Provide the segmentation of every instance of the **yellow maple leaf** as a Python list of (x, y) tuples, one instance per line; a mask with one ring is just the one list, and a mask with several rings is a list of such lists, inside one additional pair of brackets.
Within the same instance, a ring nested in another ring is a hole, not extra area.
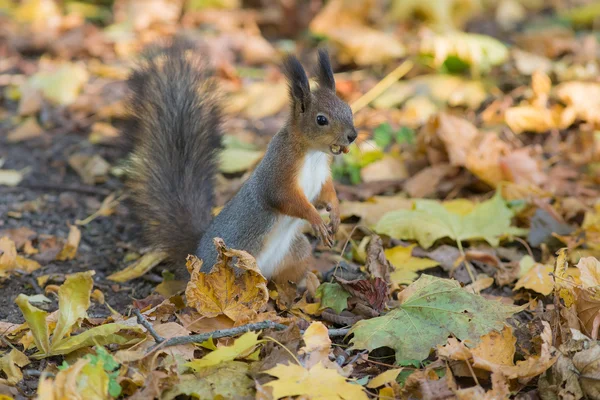
[(533, 290), (544, 295), (549, 295), (554, 290), (554, 280), (552, 276), (553, 269), (552, 265), (546, 265), (538, 263), (534, 263), (520, 279), (515, 283), (515, 290), (522, 288)]
[(280, 364), (264, 372), (279, 379), (277, 379), (264, 385), (272, 388), (274, 399), (280, 399), (289, 396), (306, 396), (314, 400), (333, 400), (337, 399), (350, 400), (367, 400), (368, 397), (362, 387), (352, 383), (342, 376), (334, 369), (327, 369), (320, 363), (308, 369), (296, 364), (285, 365)]
[(385, 255), (395, 269), (390, 275), (390, 279), (397, 284), (411, 284), (418, 276), (416, 272), (439, 265), (438, 262), (428, 258), (418, 258), (412, 256), (412, 249), (417, 245), (415, 244), (406, 247), (400, 246), (385, 250)]
[(229, 361), (232, 361), (239, 358), (245, 358), (252, 354), (257, 346), (261, 341), (258, 340), (259, 333), (253, 332), (245, 332), (242, 336), (235, 340), (232, 345), (219, 347), (202, 358), (186, 363), (185, 365), (195, 370)]
[(387, 384), (396, 382), (397, 377), (403, 368), (398, 368), (394, 369), (390, 369), (378, 375), (371, 379), (367, 385), (367, 388), (374, 389), (382, 386)]
[(188, 306), (193, 307), (204, 317), (214, 317), (223, 314), (235, 321), (252, 319), (252, 315), (256, 314), (266, 303), (269, 297), (266, 285), (267, 280), (260, 272), (253, 257), (247, 252), (227, 248), (222, 239), (216, 237), (214, 241), (218, 254), (217, 261), (209, 274), (201, 272), (202, 261), (193, 255), (188, 256), (187, 267), (191, 274), (191, 278), (186, 289), (186, 295)]

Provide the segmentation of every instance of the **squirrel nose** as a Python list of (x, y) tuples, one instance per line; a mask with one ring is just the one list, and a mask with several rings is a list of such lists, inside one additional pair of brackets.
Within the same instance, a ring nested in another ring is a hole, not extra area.
[(347, 138), (349, 142), (350, 143), (354, 142), (355, 139), (356, 141), (357, 136), (357, 132), (353, 129), (347, 134)]

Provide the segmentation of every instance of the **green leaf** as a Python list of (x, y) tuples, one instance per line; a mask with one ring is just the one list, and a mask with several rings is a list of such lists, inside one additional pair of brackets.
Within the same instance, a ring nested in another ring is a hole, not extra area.
[(426, 275), (422, 275), (419, 279), (407, 288), (407, 296), (399, 307), (385, 315), (356, 323), (350, 332), (355, 335), (351, 341), (354, 348), (373, 350), (380, 347), (390, 347), (396, 351), (396, 361), (407, 360), (423, 360), (427, 358), (431, 349), (446, 342), (448, 336), (452, 335), (463, 341), (469, 341), (469, 346), (479, 342), (481, 336), (493, 330), (501, 330), (507, 318), (524, 308), (504, 304), (498, 301), (491, 301), (471, 293), (460, 287), (458, 282)]
[(46, 321), (47, 314), (46, 312), (35, 307), (30, 304), (27, 296), (20, 293), (15, 302), (20, 309), (32, 333), (34, 341), (39, 352), (43, 354), (47, 354), (50, 348), (48, 327)]
[(431, 200), (415, 200), (415, 209), (394, 211), (384, 215), (378, 223), (375, 229), (378, 233), (384, 234), (398, 239), (417, 240), (422, 247), (429, 248), (438, 239), (448, 237), (459, 242), (467, 240), (483, 239), (493, 246), (498, 246), (500, 237), (506, 235), (526, 235), (527, 230), (510, 226), (513, 215), (512, 210), (508, 208), (498, 191), (493, 198), (487, 201), (477, 204), (472, 211), (464, 215), (452, 213), (439, 202)]
[(51, 350), (58, 346), (66, 335), (77, 321), (87, 315), (86, 312), (90, 305), (90, 297), (93, 285), (92, 274), (93, 276), (94, 270), (73, 274), (68, 276), (65, 282), (58, 290), (59, 303), (58, 320), (52, 338)]
[[(74, 336), (71, 336), (63, 340), (56, 346), (52, 350), (48, 355), (59, 355), (68, 354), (76, 350), (86, 347), (97, 345), (101, 346), (109, 344), (120, 345), (130, 345), (139, 342), (142, 338), (142, 329), (138, 326), (132, 326), (120, 323), (111, 323), (105, 325), (97, 326)], [(37, 359), (45, 357), (43, 353), (38, 352), (31, 357)]]
[(113, 397), (117, 397), (121, 394), (122, 389), (118, 382), (119, 370), (118, 372), (119, 364), (107, 350), (100, 346), (97, 346), (95, 355), (90, 354), (86, 356), (90, 361), (93, 366), (100, 364), (106, 372), (109, 379), (108, 386), (108, 393)]
[(416, 135), (414, 130), (408, 127), (401, 127), (395, 135), (395, 139), (398, 144), (404, 144), (402, 143), (410, 144), (414, 144)]
[(387, 123), (383, 123), (374, 129), (373, 134), (373, 138), (376, 144), (381, 148), (385, 148), (392, 142), (393, 138), (393, 134), (391, 126)]
[(316, 293), (316, 297), (321, 299), (321, 309), (330, 308), (334, 310), (339, 315), (347, 306), (347, 299), (352, 296), (337, 283), (322, 283), (318, 288)]

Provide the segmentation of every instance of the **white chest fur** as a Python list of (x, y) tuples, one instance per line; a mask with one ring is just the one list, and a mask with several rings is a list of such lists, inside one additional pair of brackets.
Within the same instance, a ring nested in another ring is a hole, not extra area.
[[(261, 252), (257, 258), (257, 263), (263, 275), (268, 279), (272, 277), (275, 271), (289, 251), (291, 245), (298, 234), (304, 222), (302, 219), (286, 216), (280, 216), (276, 222)], [(298, 177), (298, 184), (310, 202), (315, 201), (321, 191), (323, 185), (330, 176), (329, 157), (326, 153), (315, 151), (306, 155)]]

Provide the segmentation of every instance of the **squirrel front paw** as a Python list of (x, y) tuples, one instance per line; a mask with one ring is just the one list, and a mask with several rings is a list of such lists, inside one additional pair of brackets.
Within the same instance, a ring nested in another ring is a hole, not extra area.
[(325, 222), (321, 220), (319, 223), (313, 224), (312, 223), (312, 227), (314, 231), (320, 238), (324, 244), (328, 247), (332, 247), (333, 245), (333, 239), (332, 235), (328, 226)]
[(339, 209), (339, 206), (334, 206), (330, 203), (329, 202), (326, 206), (326, 210), (329, 212), (329, 216), (330, 220), (329, 227), (331, 234), (335, 234), (338, 230), (341, 221)]

